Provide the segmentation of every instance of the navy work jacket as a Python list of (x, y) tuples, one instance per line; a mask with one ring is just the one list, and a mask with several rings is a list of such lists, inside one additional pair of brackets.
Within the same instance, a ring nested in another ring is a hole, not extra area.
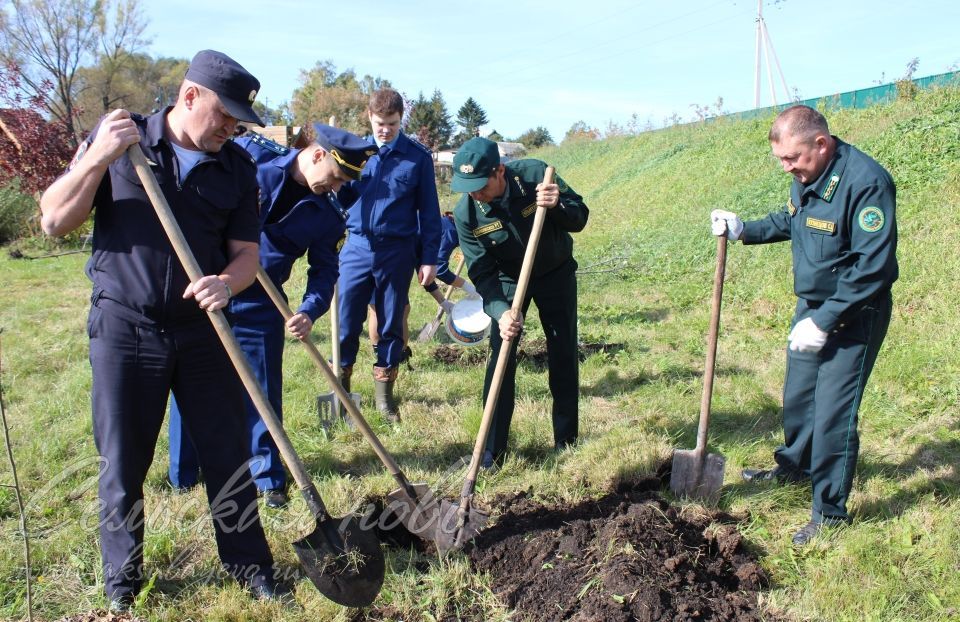
[[(124, 154), (110, 165), (99, 186), (94, 199), (94, 227), (91, 256), (85, 270), (94, 285), (93, 298), (112, 301), (111, 310), (137, 325), (171, 327), (195, 321), (205, 321), (206, 314), (193, 299), (182, 299), (189, 280), (168, 239), (128, 156)], [(140, 143), (168, 203), (204, 275), (218, 275), (229, 263), (227, 240), (257, 243), (259, 231), (257, 216), (257, 186), (254, 163), (244, 150), (228, 141), (218, 153), (206, 155), (188, 174), (182, 184), (179, 180), (177, 159), (164, 134), (165, 118), (170, 108), (147, 117), (133, 116), (142, 134)], [(96, 129), (85, 142), (89, 146), (96, 134)]]

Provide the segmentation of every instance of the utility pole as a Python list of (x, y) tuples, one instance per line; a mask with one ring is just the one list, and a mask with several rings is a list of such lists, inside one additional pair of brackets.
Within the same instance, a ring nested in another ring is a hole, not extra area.
[(761, 57), (762, 53), (764, 57), (767, 71), (767, 75), (773, 107), (778, 104), (771, 64), (771, 56), (775, 64), (783, 86), (785, 100), (790, 101), (790, 92), (777, 56), (762, 13), (763, 5), (763, 0), (758, 0), (757, 4), (755, 62), (754, 101), (755, 109), (760, 107)]

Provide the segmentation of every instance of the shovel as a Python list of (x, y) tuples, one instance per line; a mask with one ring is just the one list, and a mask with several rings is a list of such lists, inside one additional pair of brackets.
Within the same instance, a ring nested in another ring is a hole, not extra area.
[[(442, 317), (444, 313), (444, 307), (440, 306), (434, 319), (423, 327), (418, 336), (417, 341), (423, 343), (432, 340), (440, 326)], [(455, 271), (456, 276), (459, 276), (465, 263), (465, 257), (462, 254)], [(450, 283), (445, 293), (443, 299), (445, 301), (449, 300), (451, 294), (455, 287)]]
[[(325, 376), (338, 400), (342, 404), (352, 419), (352, 426), (359, 430), (399, 485), (401, 487), (387, 495), (388, 502), (386, 509), (398, 518), (411, 533), (426, 541), (435, 541), (440, 511), (440, 507), (428, 485), (424, 483), (411, 484), (365, 420), (355, 402), (350, 399), (332, 369), (311, 340), (307, 338), (300, 340), (316, 365)], [(257, 278), (283, 316), (285, 321), (292, 317), (293, 313), (279, 291), (261, 266), (258, 270)]]
[[(361, 529), (354, 515), (336, 519), (330, 515), (257, 380), (222, 311), (216, 310), (207, 313), (242, 381), (299, 487), (300, 491), (316, 521), (315, 530), (292, 545), (307, 575), (321, 593), (336, 603), (351, 607), (361, 607), (371, 604), (381, 589), (385, 574), (385, 562), (378, 538), (371, 530)], [(200, 279), (203, 275), (138, 143), (129, 147), (128, 154), (168, 237), (191, 282)]]
[(713, 383), (714, 377), (727, 246), (727, 238), (725, 233), (717, 237), (717, 263), (715, 273), (702, 397), (696, 447), (692, 450), (674, 450), (670, 483), (671, 491), (678, 496), (701, 499), (713, 504), (717, 503), (724, 478), (725, 459), (723, 455), (706, 452)]
[[(441, 521), (437, 542), (439, 551), (444, 554), (451, 549), (461, 547), (476, 536), (488, 520), (489, 515), (472, 507), (473, 496), (481, 460), (487, 439), (513, 343), (503, 342), (499, 351), (471, 461), (462, 490), (459, 505), (443, 500), (441, 504)], [(546, 208), (538, 205), (525, 251), (511, 310), (515, 314), (521, 314), (546, 214)], [(547, 166), (542, 184), (552, 184), (554, 172), (553, 166)], [(499, 330), (494, 325), (491, 330)]]
[[(331, 339), (332, 366), (336, 384), (342, 387), (340, 379), (341, 368), (340, 363), (339, 331), (338, 287), (335, 283), (330, 305)], [(323, 428), (329, 431), (338, 418), (345, 419), (337, 393), (331, 392), (317, 397), (317, 404), (320, 423)], [(360, 394), (351, 391), (348, 395), (358, 409), (360, 406)], [(351, 421), (347, 420), (348, 426)], [(278, 307), (282, 312), (283, 308)]]

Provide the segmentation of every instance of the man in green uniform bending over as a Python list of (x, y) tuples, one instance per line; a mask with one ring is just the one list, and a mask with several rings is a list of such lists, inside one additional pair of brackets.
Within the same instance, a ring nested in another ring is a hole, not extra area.
[[(485, 403), (502, 341), (507, 340), (511, 351), (481, 466), (488, 468), (503, 458), (514, 408), (516, 357), (518, 339), (531, 299), (536, 304), (547, 342), (550, 391), (554, 399), (552, 414), (555, 450), (560, 450), (576, 441), (578, 433), (578, 377), (576, 263), (572, 255), (573, 242), (570, 232), (582, 231), (588, 219), (588, 210), (581, 197), (558, 176), (552, 184), (541, 184), (547, 165), (540, 160), (526, 159), (501, 164), (497, 143), (480, 137), (467, 141), (456, 154), (453, 163), (452, 191), (464, 193), (453, 213), (461, 248), (467, 261), (469, 278), (483, 299), (485, 312), (499, 325), (490, 334), (492, 354), (487, 367), (483, 398)], [(538, 205), (548, 208), (526, 296), (519, 316), (514, 315), (511, 308), (524, 255)]]
[(759, 220), (744, 223), (733, 213), (715, 209), (711, 214), (713, 233), (751, 245), (788, 240), (792, 242), (794, 289), (798, 299), (790, 333), (783, 401), (784, 443), (774, 451), (775, 467), (769, 470), (744, 469), (743, 477), (749, 481), (811, 481), (813, 497), (811, 521), (793, 536), (794, 545), (805, 546), (822, 527), (850, 522), (846, 506), (858, 457), (857, 411), (891, 317), (891, 287), (898, 276), (895, 184), (888, 172), (870, 157), (831, 134), (824, 116), (807, 106), (794, 106), (779, 113), (768, 135), (774, 155), (794, 178), (786, 208)]

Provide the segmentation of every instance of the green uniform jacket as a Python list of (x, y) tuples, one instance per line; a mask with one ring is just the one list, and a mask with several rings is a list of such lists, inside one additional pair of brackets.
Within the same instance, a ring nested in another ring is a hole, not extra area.
[[(505, 192), (500, 198), (488, 204), (475, 201), (465, 193), (453, 212), (461, 248), (468, 265), (468, 274), (484, 301), (485, 312), (496, 321), (510, 308), (536, 209), (536, 187), (543, 179), (547, 164), (534, 159), (522, 159), (505, 164)], [(571, 259), (573, 242), (570, 232), (580, 232), (586, 224), (589, 211), (581, 197), (557, 175), (555, 181), (561, 191), (558, 205), (547, 210), (545, 221), (531, 276), (535, 279), (548, 274)]]
[(887, 171), (871, 158), (852, 146), (834, 137), (837, 142), (836, 152), (832, 161), (816, 181), (806, 186), (794, 179), (788, 202), (783, 211), (773, 213), (761, 220), (746, 222), (740, 239), (747, 245), (792, 239), (794, 290), (798, 297), (821, 304), (811, 317), (818, 328), (827, 332), (832, 332), (879, 294), (889, 290), (898, 277), (898, 266), (896, 258), (897, 230), (895, 217), (896, 195), (895, 184)]

